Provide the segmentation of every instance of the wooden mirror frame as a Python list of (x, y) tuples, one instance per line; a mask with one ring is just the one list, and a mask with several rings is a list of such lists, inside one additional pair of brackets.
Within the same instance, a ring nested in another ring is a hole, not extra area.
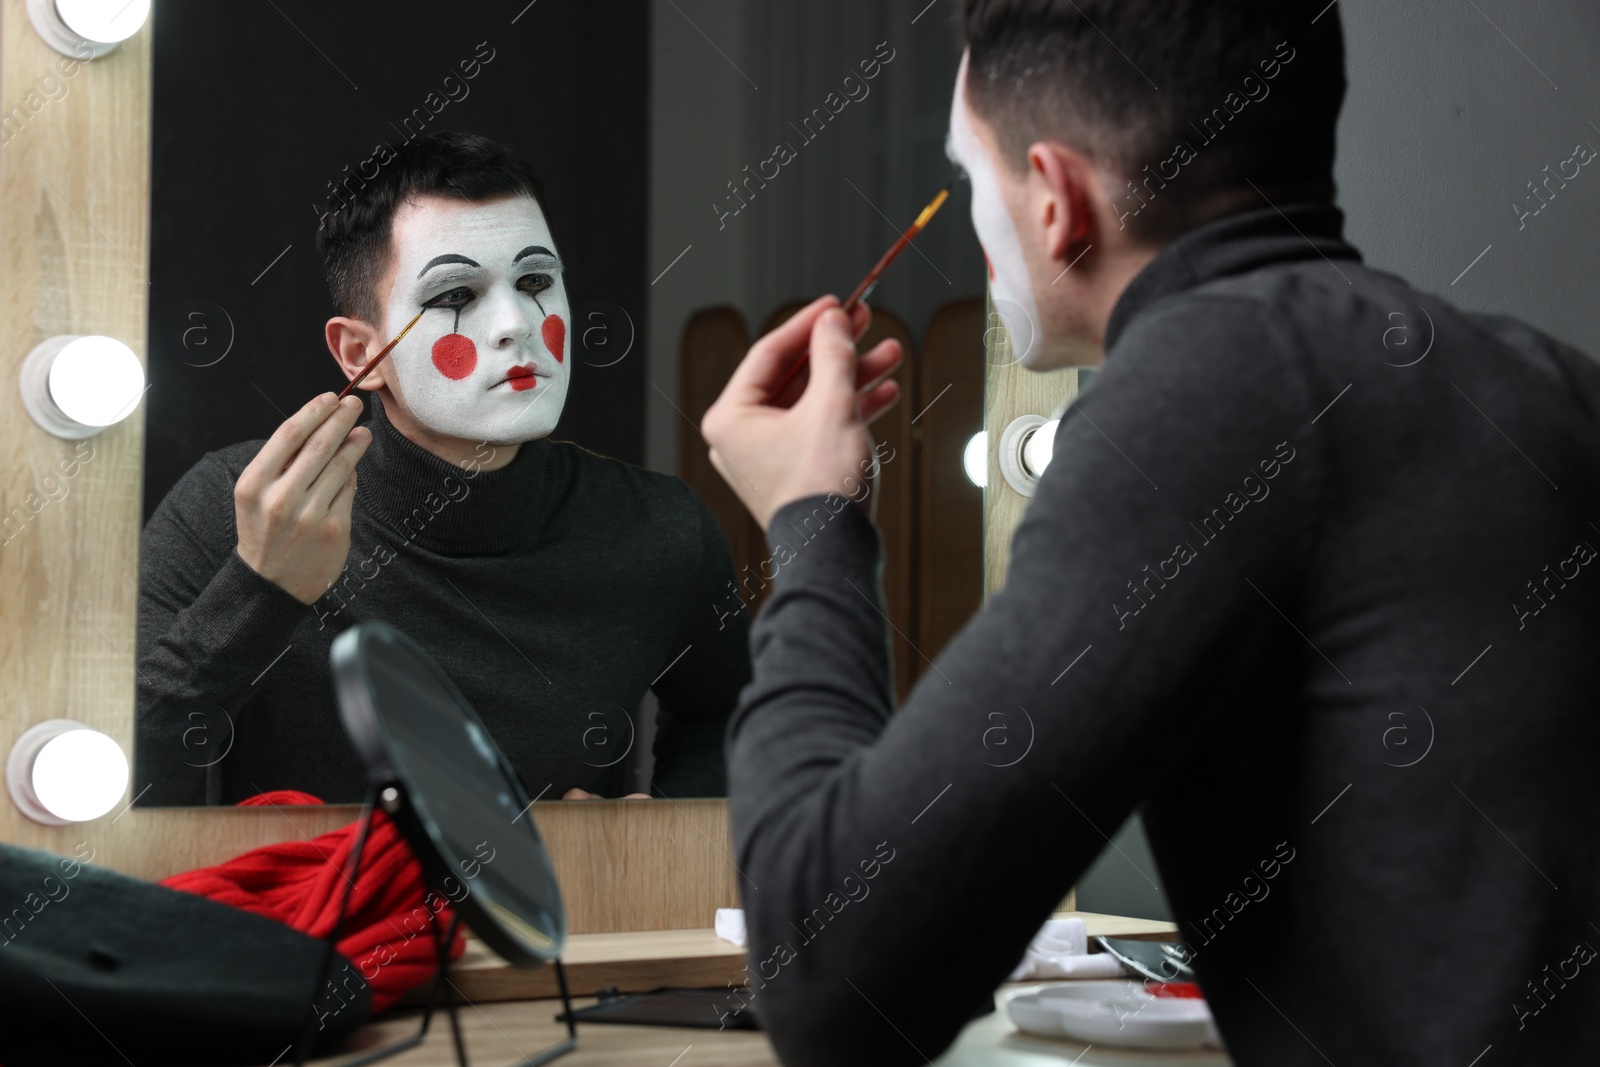
[[(132, 759), (138, 565), (144, 431), (143, 411), (89, 440), (71, 479), (60, 478), (58, 463), (74, 454), (74, 444), (45, 434), (25, 412), (18, 386), (21, 363), (35, 344), (55, 334), (92, 333), (116, 336), (144, 358), (147, 338), (151, 103), (151, 26), (108, 55), (83, 64), (54, 52), (34, 32), (23, 0), (0, 0), (0, 306), (0, 362), (4, 362), (0, 452), (9, 458), (0, 483), (0, 536), (0, 692), (5, 693), (0, 738), (6, 753), (27, 727), (49, 718), (73, 718), (112, 736)], [(573, 933), (704, 928), (718, 906), (738, 906), (726, 800), (565, 802), (534, 809), (561, 880)], [(99, 821), (51, 828), (30, 821), (6, 798), (0, 802), (0, 841), (86, 857), (109, 868), (150, 880), (225, 860), (256, 846), (315, 836), (353, 821), (355, 806), (226, 809), (132, 808), (130, 797)], [(47, 498), (38, 483), (54, 473), (65, 491)]]
[[(147, 333), (151, 100), (151, 31), (149, 26), (106, 57), (78, 64), (48, 48), (31, 27), (23, 0), (0, 0), (0, 274), (8, 282), (0, 291), (0, 359), (6, 366), (0, 451), (13, 459), (0, 477), (0, 687), (5, 697), (0, 736), (6, 752), (26, 728), (47, 718), (70, 717), (111, 735), (132, 756), (137, 596), (144, 421), (140, 413), (90, 440), (93, 450), (56, 499), (41, 494), (37, 479), (73, 454), (74, 444), (48, 436), (26, 415), (17, 386), (22, 360), (38, 341), (62, 333), (101, 333), (120, 338), (143, 357)], [(709, 926), (715, 908), (739, 903), (726, 800), (562, 803), (534, 811), (562, 882), (573, 933), (692, 928)], [(31, 822), (7, 799), (0, 803), (0, 841), (78, 855), (147, 880), (222, 861), (259, 845), (316, 836), (353, 820), (355, 806), (229, 809), (138, 808), (126, 803), (99, 821), (57, 828)], [(1018, 413), (1048, 413), (1077, 391), (1076, 371), (1037, 375), (992, 357), (986, 375), (986, 425), (992, 442)], [(1003, 582), (1010, 536), (1026, 502), (1000, 479), (992, 455), (985, 499), (985, 590)], [(40, 85), (51, 74), (66, 90), (52, 99)]]

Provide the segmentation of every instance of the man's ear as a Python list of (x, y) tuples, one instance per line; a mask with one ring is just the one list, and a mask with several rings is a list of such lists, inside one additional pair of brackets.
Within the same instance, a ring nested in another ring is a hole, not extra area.
[[(328, 320), (325, 326), (325, 338), (331, 354), (348, 379), (353, 379), (366, 365), (370, 358), (382, 349), (382, 342), (375, 327), (363, 320), (342, 316), (337, 316)], [(381, 389), (386, 385), (387, 360), (373, 369), (357, 388), (370, 391)]]
[(1029, 183), (1032, 187), (1031, 206), (1036, 213), (1034, 221), (1044, 230), (1044, 252), (1053, 262), (1070, 263), (1093, 242), (1095, 227), (1091, 208), (1093, 187), (1099, 180), (1094, 166), (1081, 154), (1056, 142), (1040, 141), (1030, 146), (1028, 151)]

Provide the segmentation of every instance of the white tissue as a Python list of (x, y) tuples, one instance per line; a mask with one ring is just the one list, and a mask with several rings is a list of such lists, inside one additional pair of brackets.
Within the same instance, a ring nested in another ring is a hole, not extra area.
[(1011, 981), (1039, 978), (1124, 978), (1128, 973), (1110, 953), (1088, 953), (1086, 924), (1082, 918), (1048, 919), (1036, 935), (1022, 959), (1009, 977)]
[(747, 935), (744, 912), (737, 908), (718, 908), (715, 913), (714, 926), (716, 936), (739, 947), (745, 947), (747, 943)]

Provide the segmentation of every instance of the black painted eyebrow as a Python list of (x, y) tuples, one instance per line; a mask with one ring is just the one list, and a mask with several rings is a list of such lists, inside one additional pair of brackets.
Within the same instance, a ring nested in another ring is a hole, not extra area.
[(528, 257), (534, 255), (542, 255), (554, 258), (559, 258), (549, 249), (543, 246), (537, 245), (533, 245), (525, 248), (514, 257), (513, 262), (515, 264)]
[(430, 270), (439, 265), (451, 263), (459, 263), (474, 267), (481, 266), (477, 262), (463, 255), (457, 254), (445, 254), (436, 257), (428, 262), (419, 274), (419, 279)]

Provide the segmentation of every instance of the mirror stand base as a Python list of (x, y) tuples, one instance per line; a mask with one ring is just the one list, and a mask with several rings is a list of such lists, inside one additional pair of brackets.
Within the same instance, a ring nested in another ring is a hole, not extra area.
[[(448, 929), (441, 931), (436, 915), (430, 910), (430, 922), (435, 945), (437, 970), (428, 992), (419, 1030), (410, 1037), (339, 1063), (336, 1067), (360, 1067), (380, 1061), (421, 1044), (427, 1035), (440, 993), (444, 991), (458, 1067), (469, 1067), (458, 1014), (455, 984), (447, 978), (450, 964), (449, 949), (462, 922), (459, 913), (453, 913)], [(360, 826), (350, 853), (350, 872), (342, 873), (346, 883), (335, 920), (325, 940), (325, 950), (311, 999), (305, 1030), (296, 1052), (295, 1067), (303, 1067), (312, 1050), (318, 1005), (328, 984), (333, 963), (337, 955), (336, 945), (379, 799), (376, 788), (370, 788), (362, 807)], [(565, 970), (559, 958), (553, 961), (561, 994), (562, 1016), (567, 1021), (567, 1038), (517, 1063), (513, 1067), (540, 1067), (577, 1048), (577, 1030)]]

